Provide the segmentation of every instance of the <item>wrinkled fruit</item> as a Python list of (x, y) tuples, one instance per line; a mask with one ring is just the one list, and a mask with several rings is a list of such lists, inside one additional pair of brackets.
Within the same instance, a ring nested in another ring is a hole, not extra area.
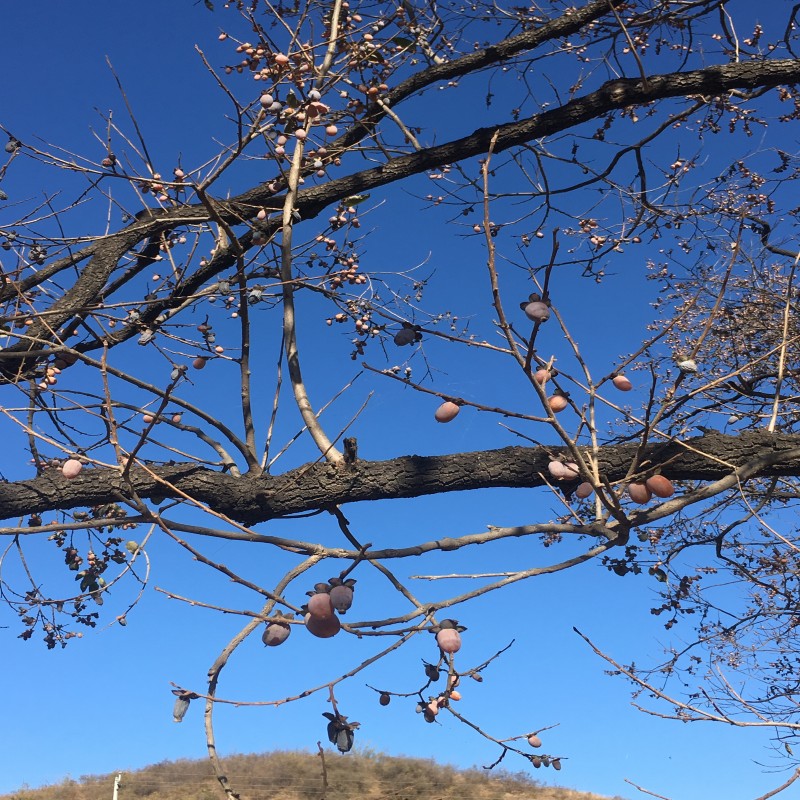
[(404, 346), (413, 343), (416, 338), (416, 333), (413, 328), (403, 328), (394, 335), (393, 339), (395, 344), (399, 346)]
[(269, 647), (278, 646), (287, 640), (291, 632), (291, 628), (288, 624), (282, 623), (270, 622), (266, 627), (262, 635), (262, 641), (264, 645)]
[(548, 320), (550, 316), (550, 308), (544, 302), (538, 301), (534, 301), (527, 304), (524, 309), (525, 314), (531, 321), (538, 322), (544, 322)]
[(339, 585), (332, 588), (329, 595), (334, 609), (340, 613), (345, 613), (351, 607), (353, 600), (353, 587), (346, 585)]

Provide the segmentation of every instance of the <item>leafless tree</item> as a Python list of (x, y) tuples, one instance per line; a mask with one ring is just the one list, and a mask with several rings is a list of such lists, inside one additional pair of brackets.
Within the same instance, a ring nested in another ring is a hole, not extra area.
[[(315, 636), (385, 637), (362, 663), (316, 688), (330, 695), (329, 737), (346, 751), (357, 727), (336, 706), (335, 686), (422, 633), (435, 632), (441, 649), (418, 696), (424, 719), (449, 710), (459, 677), (484, 668), (456, 663), (460, 632), (450, 609), (505, 586), (593, 561), (620, 575), (647, 571), (661, 587), (660, 618), (694, 630), (693, 643), (643, 672), (603, 655), (641, 691), (658, 697), (655, 713), (773, 728), (789, 759), (798, 728), (798, 535), (795, 517), (800, 469), (796, 216), (798, 158), (791, 145), (799, 113), (796, 5), (783, 4), (760, 22), (753, 4), (731, 0), (544, 0), (540, 4), (302, 1), (293, 6), (241, 0), (202, 14), (222, 31), (217, 51), (198, 57), (231, 106), (217, 155), (192, 165), (147, 143), (131, 107), (125, 124), (110, 116), (95, 153), (76, 154), (30, 139), (8, 118), (0, 210), (3, 418), (27, 437), (30, 471), (0, 483), (3, 597), (29, 636), (59, 647), (107, 613), (124, 625), (136, 602), (112, 609), (111, 585), (147, 586), (148, 544), (163, 536), (262, 599), (257, 613), (227, 607), (213, 598), (179, 598), (247, 617), (241, 632), (220, 651), (205, 687), (176, 687), (176, 719), (192, 700), (204, 699), (209, 749), (225, 792), (236, 797), (216, 756), (213, 721), (220, 675), (239, 645), (251, 634), (274, 646), (303, 625)], [(478, 532), (425, 530), (396, 547), (375, 546), (347, 521), (347, 504), (408, 498), (496, 488), (542, 489), (561, 511)], [(480, 415), (495, 446), (473, 452), (411, 454), (425, 445), (424, 425), (401, 440), (407, 451), (377, 462), (359, 455), (357, 433), (369, 410), (352, 400), (355, 375), (374, 392), (401, 389), (432, 404), (429, 419), (458, 426), (468, 414)], [(387, 227), (376, 223), (384, 203), (446, 223), (440, 235), (474, 247), (469, 273), (452, 264), (388, 272), (375, 252)], [(397, 565), (417, 559), (525, 537), (532, 561), (488, 577), (475, 568), (473, 589), (432, 600), (399, 576)], [(591, 302), (614, 272), (635, 270), (629, 302), (653, 304), (652, 323), (641, 344), (600, 362), (579, 345), (581, 324), (609, 326), (626, 315), (623, 298), (610, 307)], [(275, 552), (275, 574), (242, 575), (210, 558), (203, 545), (222, 539)], [(352, 581), (367, 571), (380, 573), (397, 595), (383, 618), (360, 618)], [(325, 514), (337, 535), (316, 542), (285, 535), (288, 519)], [(32, 161), (52, 169), (46, 202), (14, 197)], [(483, 316), (455, 292), (446, 307), (435, 296), (442, 283), (483, 285)], [(561, 768), (556, 756), (535, 756), (463, 719), (501, 748)], [(689, 697), (671, 693), (669, 678), (679, 673), (699, 688)], [(323, 361), (338, 364), (339, 385), (326, 384), (315, 375)], [(488, 369), (493, 380), (460, 389), (458, 376)], [(488, 108), (497, 121), (476, 129), (470, 121)], [(64, 563), (60, 581), (39, 541)], [(446, 688), (425, 694), (441, 673), (450, 674)], [(296, 436), (277, 435), (295, 418)], [(460, 365), (444, 382), (443, 364)]]

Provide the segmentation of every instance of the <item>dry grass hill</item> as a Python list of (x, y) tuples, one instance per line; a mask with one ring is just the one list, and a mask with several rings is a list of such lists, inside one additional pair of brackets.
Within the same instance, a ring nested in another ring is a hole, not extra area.
[[(268, 754), (235, 755), (225, 758), (228, 775), (235, 789), (241, 792), (243, 800), (341, 800), (353, 798), (360, 800), (521, 800), (609, 800), (596, 795), (543, 786), (528, 774), (497, 771), (488, 773), (480, 769), (460, 770), (428, 760), (393, 757), (368, 752), (343, 756), (325, 753), (328, 788), (323, 792), (320, 756), (311, 753), (275, 752)], [(118, 800), (219, 800), (221, 793), (205, 760), (179, 760), (164, 762), (122, 775)], [(0, 795), (0, 800), (111, 800), (114, 779), (112, 775), (87, 776), (38, 789), (22, 789), (9, 795)]]

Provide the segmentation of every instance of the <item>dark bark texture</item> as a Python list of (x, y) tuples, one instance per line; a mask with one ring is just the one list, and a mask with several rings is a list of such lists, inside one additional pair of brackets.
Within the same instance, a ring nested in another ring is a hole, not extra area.
[[(433, 456), (408, 455), (385, 461), (360, 461), (344, 466), (313, 462), (278, 476), (234, 476), (184, 463), (149, 468), (158, 481), (142, 468), (132, 469), (128, 485), (117, 469), (86, 469), (75, 479), (66, 480), (56, 470), (29, 481), (0, 484), (0, 517), (5, 519), (49, 510), (81, 508), (132, 497), (132, 489), (139, 497), (157, 501), (161, 498), (180, 496), (161, 481), (247, 526), (279, 517), (355, 502), (394, 499), (499, 487), (528, 488), (544, 486), (548, 463), (553, 457), (570, 455), (565, 447), (511, 448)], [(748, 478), (800, 475), (800, 436), (750, 430), (734, 436), (713, 432), (684, 441), (648, 445), (638, 455), (642, 475), (656, 470), (675, 481), (716, 481), (740, 471)], [(603, 447), (600, 457), (601, 474), (611, 482), (624, 481), (637, 454), (638, 445), (625, 444)], [(758, 461), (755, 471), (747, 467)]]

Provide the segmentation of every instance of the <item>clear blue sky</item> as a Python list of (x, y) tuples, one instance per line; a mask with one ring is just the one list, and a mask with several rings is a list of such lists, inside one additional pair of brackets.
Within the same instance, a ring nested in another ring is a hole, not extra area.
[[(552, 724), (544, 750), (565, 756), (562, 773), (540, 770), (536, 779), (605, 795), (639, 796), (624, 778), (677, 800), (754, 797), (784, 780), (755, 763), (771, 764), (765, 734), (707, 725), (686, 725), (648, 717), (632, 708), (627, 685), (611, 676), (572, 631), (574, 625), (623, 661), (658, 659), (670, 637), (649, 610), (657, 595), (647, 575), (620, 578), (592, 563), (568, 573), (517, 585), (503, 594), (481, 599), (454, 614), (468, 627), (460, 659), (464, 667), (480, 662), (515, 638), (512, 650), (486, 670), (485, 681), (464, 686), (463, 713), (498, 736), (512, 736)], [(192, 706), (182, 726), (172, 723), (170, 681), (203, 691), (206, 669), (242, 621), (169, 600), (153, 586), (200, 599), (257, 609), (257, 600), (163, 542), (153, 545), (151, 585), (124, 628), (112, 624), (113, 615), (64, 650), (46, 651), (39, 641), (21, 642), (15, 618), (0, 609), (3, 647), (0, 793), (86, 774), (134, 769), (159, 760), (205, 756), (201, 708)], [(72, 152), (99, 152), (92, 130), (105, 134), (98, 111), (112, 110), (121, 127), (130, 128), (105, 56), (120, 75), (141, 127), (167, 172), (180, 152), (184, 164), (198, 163), (213, 154), (229, 105), (199, 61), (196, 43), (218, 68), (230, 54), (216, 41), (220, 26), (236, 18), (229, 12), (212, 13), (188, 0), (147, 0), (130, 4), (48, 1), (8, 5), (0, 29), (0, 122), (26, 142), (44, 141)], [(491, 763), (497, 750), (453, 719), (426, 726), (413, 712), (413, 700), (381, 708), (364, 683), (406, 692), (420, 685), (421, 659), (435, 659), (433, 641), (420, 638), (399, 653), (336, 691), (342, 711), (362, 723), (356, 744), (393, 754), (428, 756), (460, 766)], [(455, 304), (489, 313), (481, 241), (431, 232), (447, 213), (428, 209), (401, 190), (392, 190), (368, 223), (383, 226), (369, 253), (373, 267), (396, 271), (424, 261), (449, 278), (434, 284), (428, 299), (433, 306), (451, 294)], [(378, 545), (548, 519), (559, 511), (543, 493), (498, 491), (345, 509), (360, 536)], [(517, 443), (478, 413), (463, 412), (456, 426), (435, 426), (430, 401), (383, 382), (357, 430), (364, 458), (402, 455), (409, 445), (427, 454)], [(296, 629), (290, 646), (267, 651), (257, 641), (246, 645), (224, 678), (221, 695), (245, 700), (275, 699), (351, 667), (372, 651), (373, 642), (310, 642)], [(642, 339), (651, 312), (644, 302), (643, 258), (631, 252), (600, 287), (588, 282), (568, 303), (575, 327), (599, 372)], [(218, 743), (223, 753), (314, 747), (324, 735), (324, 695), (274, 709), (232, 708), (218, 712)], [(347, 356), (348, 337), (327, 333), (321, 318), (310, 332), (324, 342), (311, 362), (317, 395), (324, 402), (346, 379), (328, 353)], [(477, 367), (453, 363), (437, 376), (437, 388), (466, 396), (511, 391), (487, 363)], [(269, 570), (273, 554), (213, 541), (205, 554), (240, 570)], [(477, 555), (481, 570), (506, 569), (526, 558), (533, 544), (514, 545)], [(47, 192), (44, 169), (29, 163), (4, 185), (23, 197)], [(2, 468), (9, 478), (25, 475), (23, 439), (7, 428)], [(381, 588), (368, 578), (359, 584), (355, 614), (378, 615), (357, 602), (380, 604)], [(338, 541), (331, 520), (313, 518), (296, 536)], [(346, 420), (366, 397), (366, 379), (336, 413)], [(475, 569), (473, 553), (433, 567), (449, 572)], [(224, 407), (223, 385), (232, 373), (204, 386), (209, 401)], [(93, 232), (103, 228), (103, 211), (85, 211)], [(311, 458), (310, 450), (291, 451), (286, 466)], [(259, 356), (273, 364), (276, 343), (271, 340)], [(434, 596), (440, 587), (419, 581), (418, 592)], [(506, 768), (529, 770), (525, 761), (507, 757)], [(535, 563), (555, 561), (558, 555), (536, 551)]]

